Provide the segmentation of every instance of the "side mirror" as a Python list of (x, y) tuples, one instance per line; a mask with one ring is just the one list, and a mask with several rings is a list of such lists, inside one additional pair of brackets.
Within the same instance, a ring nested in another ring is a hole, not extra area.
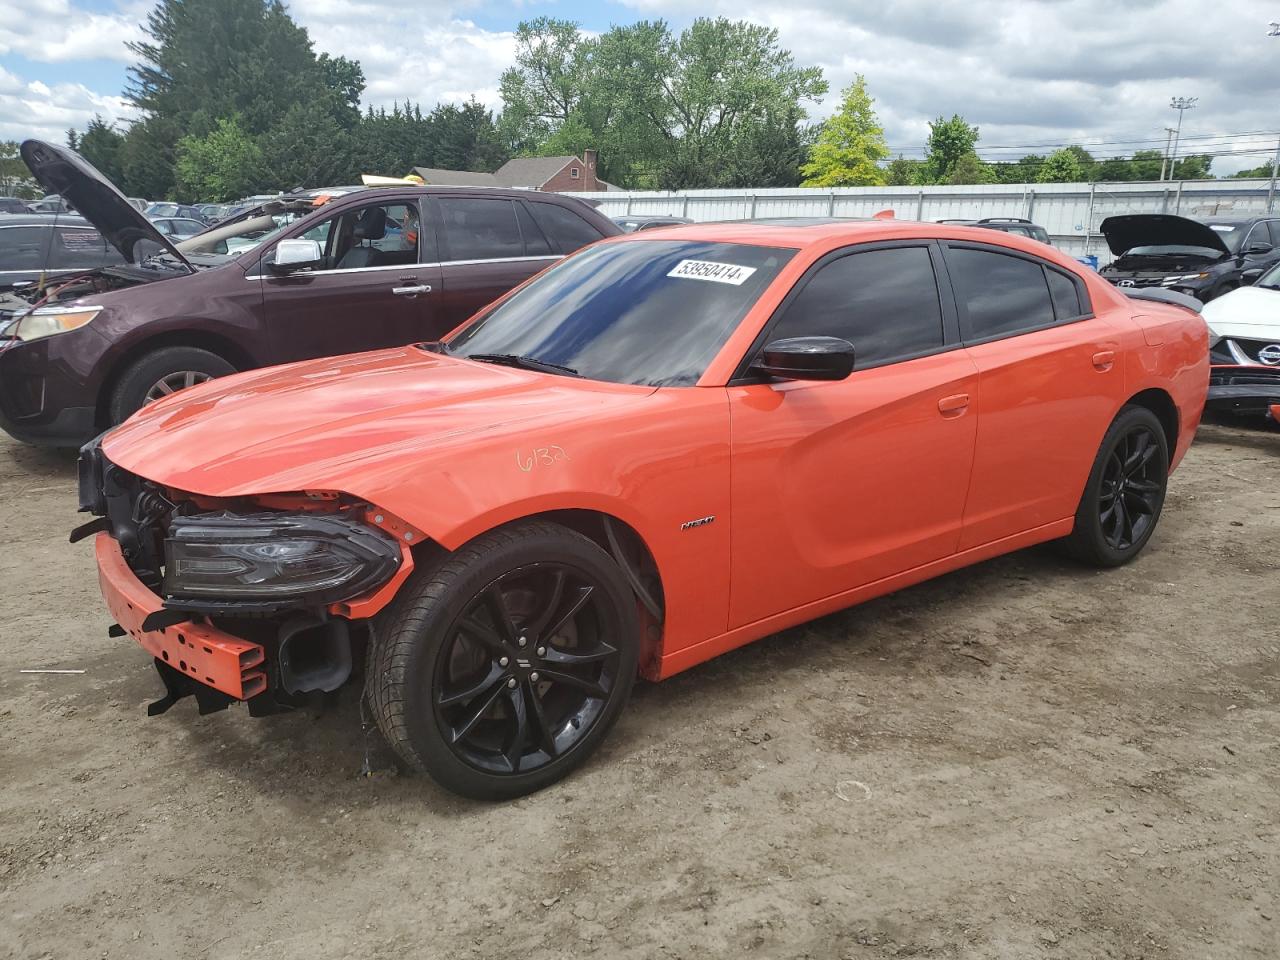
[(1255, 241), (1249, 245), (1244, 254), (1264, 254), (1272, 252), (1274, 248), (1272, 244), (1264, 241)]
[(1257, 282), (1260, 278), (1263, 272), (1263, 268), (1254, 269), (1243, 271), (1241, 275), (1241, 284), (1246, 285), (1251, 285)]
[(275, 246), (274, 260), (266, 265), (272, 272), (278, 274), (287, 274), (322, 266), (323, 255), (319, 243), (313, 240), (297, 239), (284, 239)]
[(844, 380), (853, 370), (855, 353), (853, 345), (846, 340), (830, 337), (800, 337), (776, 340), (768, 343), (749, 367), (752, 371), (780, 379), (833, 381)]

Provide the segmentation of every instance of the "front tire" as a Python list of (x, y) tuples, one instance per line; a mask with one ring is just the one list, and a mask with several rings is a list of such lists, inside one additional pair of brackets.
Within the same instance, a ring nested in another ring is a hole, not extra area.
[(639, 638), (635, 599), (613, 559), (591, 540), (556, 524), (537, 520), (489, 532), (411, 577), (390, 609), (378, 621), (370, 654), (369, 699), (381, 732), (407, 765), (424, 771), (446, 788), (473, 799), (500, 800), (521, 796), (557, 782), (584, 761), (604, 738), (628, 699), (636, 672)]
[(1080, 561), (1093, 566), (1113, 567), (1128, 563), (1140, 553), (1152, 535), (1160, 517), (1165, 496), (1169, 469), (1169, 453), (1163, 427), (1154, 413), (1143, 407), (1126, 405), (1116, 417), (1103, 439), (1077, 510), (1073, 532), (1064, 540), (1068, 552)]
[(156, 349), (144, 355), (124, 370), (111, 393), (108, 411), (112, 425), (120, 424), (143, 406), (180, 389), (236, 372), (235, 367), (219, 355), (203, 349), (191, 347), (173, 346)]

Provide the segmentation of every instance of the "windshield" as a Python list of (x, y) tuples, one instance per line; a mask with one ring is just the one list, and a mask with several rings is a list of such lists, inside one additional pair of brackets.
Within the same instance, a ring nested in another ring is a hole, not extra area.
[(1269, 289), (1280, 289), (1280, 263), (1278, 263), (1265, 273), (1255, 282), (1254, 286)]
[(1208, 227), (1216, 233), (1231, 253), (1237, 252), (1247, 231), (1247, 224), (1218, 224), (1208, 223)]
[(175, 203), (167, 203), (160, 202), (152, 204), (146, 208), (145, 215), (149, 217), (168, 217), (176, 215), (179, 211), (179, 205)]
[(629, 384), (684, 386), (694, 384), (748, 310), (796, 252), (792, 249), (686, 240), (634, 241), (594, 246), (560, 263), (448, 341), (451, 355), (520, 358), (567, 370), (590, 379)]

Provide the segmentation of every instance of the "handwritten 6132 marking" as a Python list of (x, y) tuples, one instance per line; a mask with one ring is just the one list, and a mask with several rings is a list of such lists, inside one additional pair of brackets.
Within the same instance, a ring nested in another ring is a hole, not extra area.
[(537, 466), (550, 466), (559, 461), (569, 461), (569, 456), (561, 446), (553, 444), (548, 446), (531, 448), (529, 452), (521, 450), (516, 452), (516, 461), (519, 468), (524, 472), (530, 472)]

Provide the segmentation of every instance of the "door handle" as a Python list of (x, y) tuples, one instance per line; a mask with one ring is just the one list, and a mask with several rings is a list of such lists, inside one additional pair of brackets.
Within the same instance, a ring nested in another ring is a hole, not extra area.
[(970, 396), (966, 394), (958, 394), (942, 398), (938, 402), (938, 409), (943, 416), (949, 418), (957, 417), (963, 414), (970, 404)]
[(419, 294), (427, 293), (431, 292), (432, 288), (429, 284), (419, 284), (417, 285), (393, 287), (391, 292), (395, 295), (406, 296), (415, 296)]
[(1105, 350), (1094, 353), (1092, 357), (1093, 366), (1100, 372), (1107, 372), (1114, 366), (1115, 354), (1114, 350)]

